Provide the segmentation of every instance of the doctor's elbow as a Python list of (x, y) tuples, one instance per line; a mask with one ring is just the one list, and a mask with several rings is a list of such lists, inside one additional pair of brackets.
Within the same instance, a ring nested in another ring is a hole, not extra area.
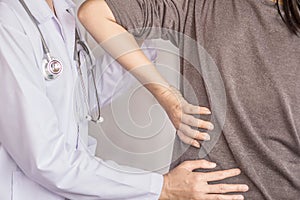
[(24, 172), (30, 179), (55, 193), (60, 193), (68, 189), (71, 183), (66, 184), (67, 182), (66, 180), (76, 175), (77, 166), (70, 164), (67, 158), (72, 157), (72, 155), (64, 156), (61, 155), (66, 155), (66, 152), (59, 155), (57, 154), (41, 153), (41, 156), (36, 155), (27, 165), (22, 167), (22, 169)]
[(31, 169), (27, 171), (26, 175), (36, 182), (43, 186), (47, 187), (51, 186), (53, 188), (57, 187), (56, 185), (59, 177), (63, 177), (62, 175), (65, 170), (62, 168), (58, 166), (56, 166), (52, 164), (45, 165), (37, 162), (29, 168)]

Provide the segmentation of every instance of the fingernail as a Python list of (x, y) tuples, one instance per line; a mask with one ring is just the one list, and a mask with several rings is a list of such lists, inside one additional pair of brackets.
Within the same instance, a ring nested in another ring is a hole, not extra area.
[(243, 191), (248, 191), (249, 189), (248, 185), (243, 185), (242, 188)]
[(200, 148), (200, 144), (196, 141), (194, 141), (193, 144), (194, 147), (199, 148)]
[(214, 129), (214, 125), (210, 123), (208, 126), (208, 130), (213, 130)]
[(211, 114), (211, 112), (208, 108), (204, 108), (205, 115), (206, 114)]
[(238, 196), (237, 200), (244, 200), (244, 196), (240, 195), (241, 196)]
[(217, 165), (216, 163), (211, 163), (211, 167), (215, 168)]
[(209, 141), (211, 138), (209, 134), (205, 134), (204, 139), (205, 141)]
[(236, 169), (236, 173), (239, 174), (241, 173), (241, 170), (240, 169)]

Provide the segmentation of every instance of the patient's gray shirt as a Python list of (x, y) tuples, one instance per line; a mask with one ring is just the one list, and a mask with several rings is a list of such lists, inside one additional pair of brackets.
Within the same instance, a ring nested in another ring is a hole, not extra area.
[[(170, 40), (179, 47), (184, 58), (181, 62), (182, 72), (184, 77), (182, 91), (186, 99), (191, 102), (210, 107), (214, 113), (210, 118), (216, 126), (215, 130), (210, 132), (213, 141), (203, 143), (200, 151), (194, 147), (187, 148), (177, 139), (174, 149), (174, 166), (185, 160), (204, 158), (216, 162), (218, 170), (239, 167), (244, 173), (240, 176), (222, 181), (228, 183), (247, 183), (250, 187), (250, 191), (245, 194), (246, 199), (257, 200), (293, 200), (300, 199), (300, 39), (289, 31), (281, 19), (274, 4), (268, 0), (106, 0), (118, 22), (137, 37), (144, 38), (150, 37), (155, 38), (159, 37)], [(196, 46), (184, 39), (170, 31), (150, 31), (145, 27), (161, 27), (177, 31), (196, 40), (201, 45)], [(200, 46), (204, 48), (212, 58), (205, 58)], [(217, 70), (213, 68), (216, 63)]]

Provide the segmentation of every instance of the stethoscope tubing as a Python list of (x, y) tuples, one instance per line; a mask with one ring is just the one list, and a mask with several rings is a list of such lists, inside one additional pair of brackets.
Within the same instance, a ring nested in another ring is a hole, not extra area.
[[(19, 1), (22, 5), (36, 27), (40, 35), (44, 53), (44, 57), (42, 65), (43, 65), (43, 71), (45, 80), (49, 81), (54, 79), (58, 77), (62, 72), (63, 70), (63, 66), (61, 62), (57, 59), (52, 57), (48, 46), (35, 18), (24, 1), (25, 0), (19, 0)], [(87, 90), (84, 83), (80, 60), (80, 56), (79, 54), (81, 50), (78, 51), (77, 47), (77, 43), (81, 46), (86, 53), (89, 60), (90, 66), (91, 64), (91, 69), (88, 70), (92, 70), (93, 70), (93, 65), (93, 61), (91, 57), (90, 52), (88, 48), (85, 44), (80, 38), (79, 32), (78, 31), (76, 26), (75, 29), (75, 43), (73, 59), (76, 61), (78, 74), (80, 77), (80, 81), (83, 89), (85, 101), (85, 103), (89, 111), (91, 113), (90, 109), (88, 101)], [(86, 118), (90, 121), (97, 123), (100, 123), (104, 121), (104, 120), (101, 115), (100, 108), (100, 101), (98, 91), (96, 85), (95, 75), (94, 75), (93, 71), (92, 71), (92, 78), (93, 84), (95, 88), (97, 108), (98, 112), (98, 116), (94, 120), (89, 112)], [(69, 9), (67, 11), (70, 13)]]
[(19, 0), (20, 4), (21, 3), (24, 8), (26, 12), (29, 16), (35, 25), (39, 32), (41, 39), (44, 52), (44, 54), (48, 56), (50, 58), (51, 58), (50, 53), (49, 47), (48, 46), (38, 25), (37, 24), (35, 17), (34, 17), (28, 7), (24, 1), (25, 0)]

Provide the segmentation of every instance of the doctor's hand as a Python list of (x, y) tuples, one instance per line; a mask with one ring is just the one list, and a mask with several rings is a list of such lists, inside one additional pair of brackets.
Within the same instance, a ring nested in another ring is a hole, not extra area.
[(155, 95), (156, 98), (165, 110), (174, 126), (177, 130), (177, 134), (182, 141), (187, 144), (195, 147), (200, 148), (200, 144), (197, 140), (207, 141), (211, 139), (208, 133), (198, 131), (192, 128), (192, 127), (196, 128), (200, 128), (208, 130), (213, 130), (214, 126), (211, 122), (205, 121), (194, 117), (193, 115), (208, 115), (212, 112), (207, 108), (193, 105), (187, 102), (176, 88), (172, 86), (168, 87), (170, 88), (165, 88), (161, 91), (159, 95)]
[(216, 164), (209, 162), (205, 160), (197, 160), (195, 161), (187, 161), (183, 163), (164, 176), (164, 183), (161, 195), (159, 199), (162, 200), (228, 200), (242, 200), (245, 198), (241, 195), (235, 194), (226, 195), (226, 193), (234, 193), (239, 192), (239, 193), (248, 191), (249, 187), (243, 184), (209, 184), (209, 182), (222, 180), (227, 178), (232, 177), (239, 175), (241, 171), (238, 169), (234, 169), (203, 173), (205, 172), (194, 172), (192, 171), (199, 168), (208, 169), (216, 168)]

